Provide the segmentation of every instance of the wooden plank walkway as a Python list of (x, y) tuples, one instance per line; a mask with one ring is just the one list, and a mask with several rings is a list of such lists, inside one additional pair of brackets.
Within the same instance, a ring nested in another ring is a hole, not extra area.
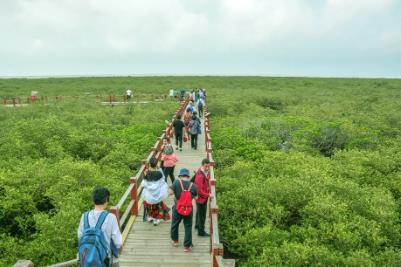
[[(180, 225), (179, 234), (180, 246), (174, 248), (170, 242), (170, 233), (171, 221), (161, 222), (157, 227), (148, 222), (143, 222), (142, 218), (143, 212), (143, 205), (139, 211), (139, 215), (130, 231), (119, 260), (121, 267), (136, 266), (152, 266), (156, 267), (160, 266), (172, 266), (179, 267), (183, 266), (200, 267), (208, 267), (212, 266), (212, 258), (209, 251), (210, 239), (207, 237), (199, 237), (196, 230), (193, 229), (192, 234), (194, 247), (191, 252), (187, 253), (183, 252), (184, 227), (182, 221)], [(178, 173), (181, 168), (188, 168), (192, 173), (200, 167), (202, 159), (206, 157), (204, 133), (198, 136), (198, 150), (191, 149), (190, 142), (183, 143), (183, 151), (175, 151), (179, 159), (175, 171), (176, 179)], [(174, 196), (170, 196), (166, 201), (169, 207), (172, 207), (174, 200)], [(195, 223), (195, 219), (196, 205), (194, 200), (194, 205), (193, 227)], [(209, 223), (209, 216), (206, 218), (205, 229), (208, 229)], [(203, 120), (202, 121), (202, 131), (204, 131)]]

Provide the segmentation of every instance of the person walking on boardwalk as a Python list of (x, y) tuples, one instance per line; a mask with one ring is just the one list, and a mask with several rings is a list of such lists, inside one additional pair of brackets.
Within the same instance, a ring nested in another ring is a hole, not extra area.
[(188, 106), (184, 115), (184, 123), (185, 127), (184, 138), (187, 138), (183, 140), (185, 141), (190, 138), (189, 129), (189, 124), (192, 118), (194, 110)]
[(109, 189), (102, 187), (94, 187), (92, 194), (92, 199), (95, 205), (94, 209), (84, 213), (81, 217), (78, 229), (78, 238), (79, 242), (78, 246), (79, 252), (79, 262), (80, 266), (97, 266), (101, 267), (106, 266), (119, 266), (117, 257), (122, 244), (122, 238), (117, 219), (115, 215), (106, 211), (108, 205), (110, 194)]
[(172, 184), (175, 180), (174, 173), (175, 166), (178, 161), (178, 159), (171, 145), (171, 144), (166, 143), (165, 148), (164, 147), (161, 159), (163, 163), (163, 170), (165, 178), (166, 183), (169, 176)]
[(198, 135), (201, 134), (201, 122), (197, 115), (195, 111), (192, 116), (191, 120), (188, 126), (189, 126), (189, 131), (191, 139), (191, 148), (197, 150), (197, 143)]
[(192, 220), (193, 216), (192, 199), (197, 197), (197, 190), (196, 185), (191, 182), (189, 176), (189, 170), (183, 167), (178, 174), (179, 179), (175, 180), (169, 190), (169, 196), (174, 194), (175, 198), (175, 202), (172, 210), (172, 214), (171, 235), (172, 245), (176, 247), (179, 243), (179, 224), (183, 219), (185, 232), (184, 241), (184, 252), (189, 252), (193, 246), (192, 241)]
[(181, 120), (182, 116), (183, 115), (179, 114), (178, 113), (177, 118), (173, 123), (173, 125), (175, 137), (176, 151), (179, 147), (180, 151), (182, 151), (182, 145), (184, 133), (184, 128), (185, 126), (183, 121)]
[(206, 158), (202, 160), (202, 165), (195, 174), (194, 178), (194, 182), (197, 187), (198, 191), (198, 197), (196, 201), (197, 208), (196, 213), (196, 220), (195, 227), (198, 231), (198, 236), (210, 236), (205, 230), (205, 224), (207, 207), (207, 203), (209, 198), (213, 197), (210, 191), (210, 175), (209, 171), (210, 167), (210, 161)]
[(167, 220), (171, 218), (168, 213), (169, 209), (163, 201), (167, 198), (168, 190), (168, 186), (165, 180), (162, 170), (158, 168), (157, 163), (158, 163), (157, 159), (153, 157), (149, 161), (149, 169), (145, 175), (142, 183), (143, 187), (144, 207), (144, 220), (151, 222), (153, 221), (154, 226), (158, 225), (162, 219)]
[(200, 97), (197, 103), (199, 118), (201, 118), (202, 120), (203, 114), (203, 110), (204, 104), (205, 104), (203, 99), (201, 98)]
[[(163, 149), (162, 154), (169, 154), (173, 153), (170, 151), (174, 151), (169, 137), (165, 136), (163, 139)], [(164, 174), (164, 162), (163, 157), (160, 161), (160, 167)]]

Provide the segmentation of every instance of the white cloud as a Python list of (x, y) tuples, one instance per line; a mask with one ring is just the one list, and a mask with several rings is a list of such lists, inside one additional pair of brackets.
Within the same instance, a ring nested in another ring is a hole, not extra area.
[[(44, 57), (62, 59), (67, 61), (90, 56), (106, 63), (117, 56), (133, 61), (147, 56), (162, 57), (168, 62), (178, 61), (189, 62), (191, 58), (200, 58), (209, 64), (221, 64), (222, 69), (226, 67), (222, 61), (215, 62), (220, 55), (230, 58), (256, 58), (270, 58), (290, 62), (312, 57), (314, 62), (322, 61), (327, 53), (336, 54), (340, 59), (355, 56), (356, 60), (366, 53), (372, 55), (383, 48), (393, 52), (392, 56), (400, 58), (401, 22), (395, 12), (401, 14), (401, 7), (397, 0), (323, 0), (319, 1), (293, 0), (153, 0), (146, 1), (132, 0), (57, 0), (1, 0), (0, 5), (0, 28), (3, 40), (0, 44), (0, 56), (4, 59), (0, 66), (0, 76), (4, 70), (6, 59), (27, 62), (28, 66)], [(54, 66), (62, 64), (54, 61)], [(51, 65), (43, 69), (53, 69)]]

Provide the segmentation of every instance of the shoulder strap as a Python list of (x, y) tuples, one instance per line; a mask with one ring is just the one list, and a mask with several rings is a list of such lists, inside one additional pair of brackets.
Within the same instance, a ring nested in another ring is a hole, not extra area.
[(100, 215), (96, 224), (95, 228), (100, 229), (102, 226), (108, 214), (108, 212), (104, 211), (100, 214)]
[(189, 187), (187, 191), (189, 191), (190, 193), (193, 183), (191, 182)]
[(84, 214), (84, 229), (86, 229), (90, 227), (89, 224), (89, 218), (88, 220), (89, 213), (87, 210)]
[(179, 182), (181, 187), (181, 190), (184, 191), (184, 189), (181, 179), (178, 179)]

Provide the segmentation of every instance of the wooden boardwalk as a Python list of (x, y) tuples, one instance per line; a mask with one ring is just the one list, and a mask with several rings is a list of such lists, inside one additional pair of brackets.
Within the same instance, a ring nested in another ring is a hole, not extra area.
[[(210, 239), (207, 237), (199, 237), (196, 230), (193, 228), (192, 233), (194, 247), (191, 252), (187, 253), (183, 252), (184, 227), (182, 221), (180, 225), (179, 234), (180, 247), (173, 247), (170, 242), (170, 233), (171, 221), (162, 222), (157, 226), (153, 226), (153, 224), (142, 220), (143, 210), (143, 205), (139, 210), (139, 215), (136, 220), (130, 231), (119, 260), (121, 267), (132, 266), (164, 266), (172, 266), (179, 267), (183, 266), (200, 267), (208, 267), (212, 266), (212, 258), (210, 254)], [(175, 171), (176, 179), (178, 173), (181, 168), (188, 168), (192, 173), (200, 167), (202, 159), (206, 157), (205, 142), (205, 134), (198, 135), (198, 150), (191, 149), (190, 142), (183, 143), (183, 151), (175, 151), (179, 159)], [(170, 196), (166, 201), (169, 207), (172, 207), (174, 200), (174, 196)], [(206, 217), (205, 229), (209, 229), (209, 216)], [(196, 205), (194, 200), (194, 205), (193, 227), (195, 223)], [(202, 121), (202, 131), (204, 131), (203, 120)]]

